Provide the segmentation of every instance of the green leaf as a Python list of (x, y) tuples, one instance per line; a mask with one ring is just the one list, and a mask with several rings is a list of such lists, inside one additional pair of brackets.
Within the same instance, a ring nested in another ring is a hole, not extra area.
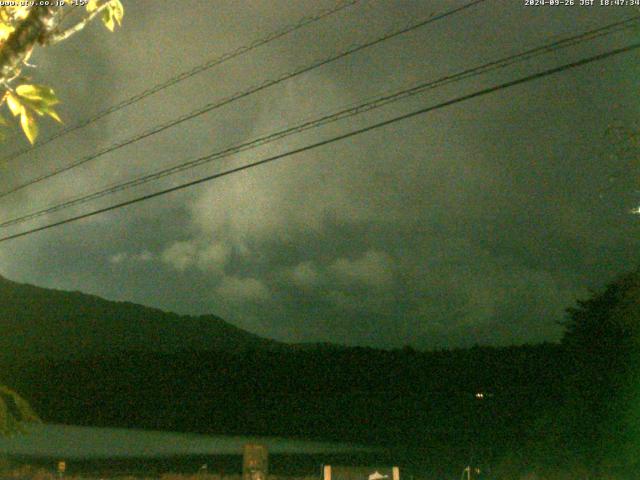
[(10, 35), (16, 29), (10, 25), (0, 22), (0, 42), (4, 42)]
[(4, 117), (0, 115), (0, 126), (8, 126), (8, 123)]
[(29, 108), (40, 116), (44, 114), (48, 113), (48, 111), (52, 109), (52, 105), (46, 103), (41, 100), (29, 99), (23, 99), (23, 104), (25, 108)]
[(108, 29), (113, 32), (115, 27), (113, 16), (111, 11), (111, 7), (109, 5), (102, 13), (102, 19), (104, 24), (107, 28)]
[(91, 12), (95, 11), (98, 7), (98, 0), (89, 0), (86, 6), (86, 10), (89, 12)]
[(51, 109), (46, 112), (49, 116), (59, 123), (63, 123), (57, 112)]
[(122, 24), (122, 20), (124, 15), (124, 8), (120, 0), (111, 0), (110, 5), (112, 12), (112, 16), (117, 24), (120, 26)]
[(38, 134), (38, 127), (35, 120), (31, 114), (24, 108), (20, 118), (20, 121), (22, 129), (30, 143), (34, 144)]
[(21, 115), (24, 110), (24, 106), (21, 103), (18, 98), (11, 93), (7, 93), (7, 104), (13, 116)]
[(32, 100), (38, 100), (49, 105), (54, 105), (60, 102), (59, 101), (52, 88), (44, 85), (30, 84), (26, 84), (16, 87), (16, 93), (21, 97)]
[(116, 24), (119, 26), (121, 25), (124, 14), (124, 8), (120, 0), (110, 0), (102, 14), (102, 20), (105, 25), (110, 31), (114, 31)]

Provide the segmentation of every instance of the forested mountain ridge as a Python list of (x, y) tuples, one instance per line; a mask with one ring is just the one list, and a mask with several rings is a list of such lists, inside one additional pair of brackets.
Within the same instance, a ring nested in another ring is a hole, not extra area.
[(43, 288), (10, 281), (0, 276), (0, 358), (15, 359), (29, 357), (75, 357), (87, 355), (107, 355), (123, 351), (160, 352), (168, 353), (184, 350), (213, 350), (224, 349), (236, 351), (248, 348), (278, 346), (277, 342), (259, 337), (236, 327), (213, 315), (194, 316), (180, 315), (126, 302), (116, 302), (79, 292), (70, 292)]

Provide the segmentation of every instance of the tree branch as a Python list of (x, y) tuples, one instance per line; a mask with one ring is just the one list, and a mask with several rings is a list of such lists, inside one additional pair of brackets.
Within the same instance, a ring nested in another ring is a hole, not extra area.
[(73, 26), (61, 32), (55, 31), (48, 35), (44, 42), (48, 45), (53, 45), (67, 39), (76, 33), (80, 31), (108, 6), (109, 2), (102, 3), (102, 5), (92, 12), (89, 15), (78, 22)]
[(58, 20), (56, 14), (61, 7), (57, 6), (43, 6), (39, 5), (33, 7), (25, 20), (20, 23), (0, 48), (0, 83), (4, 83), (13, 77), (36, 44), (41, 44), (45, 43), (48, 36), (57, 26)]

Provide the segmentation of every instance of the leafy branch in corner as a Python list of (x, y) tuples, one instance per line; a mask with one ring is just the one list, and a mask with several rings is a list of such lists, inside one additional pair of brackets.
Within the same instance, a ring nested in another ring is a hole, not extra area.
[[(31, 144), (35, 143), (38, 133), (37, 117), (47, 116), (61, 123), (60, 118), (53, 108), (59, 101), (53, 89), (45, 85), (31, 82), (30, 76), (22, 74), (24, 67), (35, 67), (27, 62), (37, 46), (50, 46), (61, 42), (81, 31), (95, 18), (100, 17), (105, 27), (111, 31), (121, 25), (124, 14), (124, 8), (120, 0), (89, 0), (83, 10), (68, 3), (64, 5), (8, 6), (0, 6), (0, 109), (5, 106), (18, 121), (25, 135)], [(0, 127), (7, 127), (10, 123), (0, 114)]]
[(0, 385), (0, 435), (9, 435), (24, 432), (24, 422), (41, 423), (40, 419), (30, 406), (29, 403), (16, 392), (4, 386)]

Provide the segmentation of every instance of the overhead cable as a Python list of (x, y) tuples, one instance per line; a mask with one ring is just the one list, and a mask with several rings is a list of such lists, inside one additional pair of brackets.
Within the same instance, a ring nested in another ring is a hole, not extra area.
[(549, 69), (490, 87), (430, 106), (426, 107), (339, 135), (295, 149), (201, 178), (105, 207), (81, 214), (59, 221), (51, 223), (0, 238), (0, 243), (25, 236), (118, 209), (177, 191), (185, 189), (253, 168), (337, 142), (411, 118), (505, 89), (532, 81), (615, 56), (633, 51), (640, 48), (640, 43), (635, 43), (630, 45)]
[(510, 55), (457, 73), (448, 75), (435, 80), (415, 84), (410, 87), (383, 94), (330, 114), (305, 121), (297, 125), (232, 146), (211, 154), (184, 162), (129, 180), (113, 184), (95, 192), (74, 197), (63, 202), (20, 216), (0, 222), (0, 227), (7, 227), (28, 221), (41, 216), (84, 204), (97, 199), (142, 185), (198, 166), (270, 143), (289, 136), (355, 116), (430, 90), (496, 70), (565, 48), (577, 45), (621, 30), (638, 24), (640, 15), (626, 20), (613, 23), (576, 35), (558, 40), (517, 54)]
[(290, 79), (309, 72), (365, 49), (425, 26), (433, 22), (446, 18), (488, 0), (474, 0), (466, 4), (437, 15), (432, 15), (421, 21), (383, 35), (372, 40), (348, 48), (327, 58), (299, 68), (275, 78), (265, 81), (246, 90), (234, 94), (221, 100), (208, 104), (196, 110), (149, 129), (125, 140), (113, 144), (103, 149), (44, 174), (38, 176), (0, 193), (0, 199), (28, 187), (78, 167), (105, 155), (176, 126), (182, 123), (193, 119), (238, 100), (249, 96)]

